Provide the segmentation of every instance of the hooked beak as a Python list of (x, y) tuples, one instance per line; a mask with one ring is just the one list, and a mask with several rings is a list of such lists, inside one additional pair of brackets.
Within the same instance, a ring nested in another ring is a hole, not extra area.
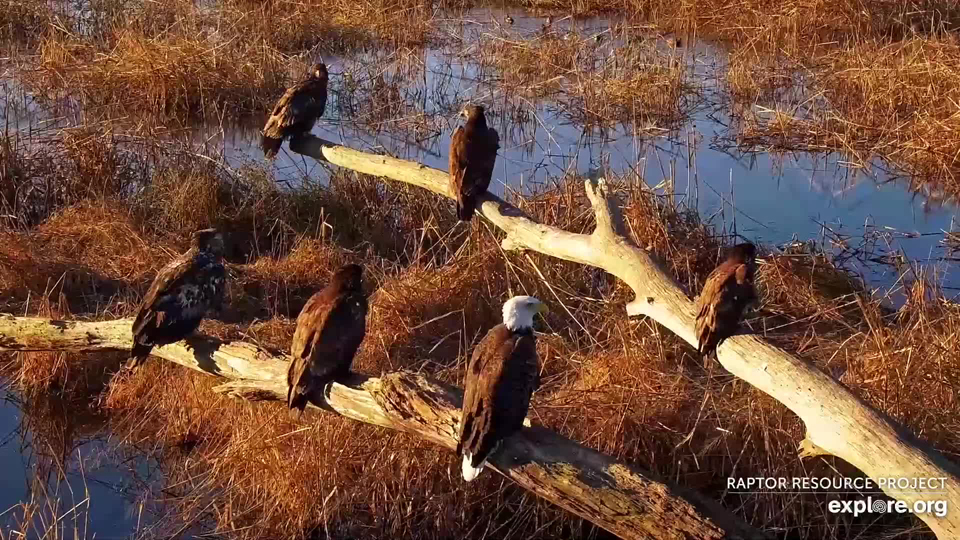
[(548, 305), (542, 302), (538, 304), (536, 308), (536, 312), (540, 314), (541, 316), (545, 316), (549, 313), (549, 309)]

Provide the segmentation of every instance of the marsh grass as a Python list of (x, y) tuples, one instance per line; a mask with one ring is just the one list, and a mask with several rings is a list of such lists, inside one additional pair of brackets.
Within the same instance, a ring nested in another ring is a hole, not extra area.
[(532, 38), (494, 36), (483, 39), (477, 59), (480, 66), (492, 65), (500, 76), (496, 90), (509, 95), (521, 94), (531, 99), (548, 99), (558, 101), (565, 111), (564, 115), (577, 124), (587, 126), (632, 123), (640, 130), (651, 127), (669, 131), (687, 120), (700, 95), (686, 58), (682, 55), (664, 52), (662, 40), (652, 39), (644, 42), (632, 41), (603, 34), (588, 35), (584, 33), (545, 28)]
[(50, 3), (40, 2), (33, 0), (4, 0), (0, 5), (0, 42), (6, 46), (12, 46), (18, 43), (33, 43), (37, 38), (48, 30), (48, 24), (54, 17), (54, 11)]
[[(38, 21), (31, 26), (10, 28), (12, 34), (26, 34), (36, 26), (47, 30), (37, 37), (39, 55), (22, 58), (21, 76), (35, 93), (51, 96), (67, 96), (87, 106), (181, 123), (254, 113), (260, 116), (293, 80), (302, 76), (312, 61), (372, 44), (422, 45), (428, 41), (432, 12), (427, 4), (418, 1), (392, 0), (361, 2), (269, 2), (225, 1), (213, 9), (183, 0), (135, 4), (104, 0), (87, 4), (85, 8), (54, 15), (41, 11), (32, 16)], [(30, 1), (20, 4), (22, 10), (34, 9)]]
[(457, 91), (451, 77), (436, 76), (431, 85), (426, 83), (430, 70), (424, 63), (423, 50), (404, 47), (360, 54), (340, 63), (340, 76), (331, 79), (329, 90), (335, 98), (328, 101), (328, 108), (336, 110), (336, 115), (353, 128), (377, 136), (381, 135), (402, 140), (412, 147), (423, 147), (449, 128), (441, 117), (445, 115), (453, 116), (458, 105), (455, 95)]
[(285, 62), (279, 55), (267, 54), (258, 46), (233, 42), (232, 46), (223, 47), (219, 36), (204, 37), (169, 35), (153, 38), (134, 30), (119, 30), (105, 42), (99, 43), (55, 35), (44, 39), (41, 44), (38, 64), (35, 69), (23, 71), (25, 81), (35, 91), (52, 96), (66, 95), (82, 102), (85, 106), (178, 119), (214, 119), (227, 114), (235, 115), (267, 109), (269, 97), (281, 94), (288, 80)]
[[(95, 537), (97, 533), (91, 525), (91, 506), (106, 501), (93, 501), (89, 487), (87, 471), (94, 468), (96, 459), (85, 445), (93, 439), (97, 430), (103, 426), (103, 420), (83, 398), (91, 387), (80, 390), (75, 386), (62, 395), (82, 398), (75, 402), (48, 389), (36, 387), (14, 394), (7, 388), (0, 389), (5, 411), (16, 411), (19, 422), (11, 433), (6, 434), (5, 445), (19, 442), (26, 480), (25, 486), (13, 480), (18, 475), (10, 474), (4, 488), (10, 490), (26, 489), (26, 497), (13, 507), (0, 509), (0, 539), (35, 538), (52, 540), (67, 539), (79, 540)], [(82, 448), (88, 459), (78, 459)], [(7, 372), (9, 365), (2, 369)]]
[(22, 538), (41, 538), (45, 540), (81, 540), (95, 537), (90, 530), (89, 513), (90, 499), (85, 498), (68, 507), (70, 499), (76, 500), (78, 493), (61, 493), (56, 489), (33, 494), (29, 500), (5, 510), (0, 518), (7, 521), (8, 525), (0, 529), (0, 540), (12, 540)]
[[(747, 118), (732, 138), (746, 147), (844, 152), (860, 165), (880, 157), (933, 192), (958, 195), (954, 107), (959, 53), (953, 32), (960, 22), (960, 8), (945, 0), (871, 2), (867, 10), (860, 1), (760, 0), (662, 1), (524, 0), (519, 5), (560, 15), (613, 14), (624, 17), (607, 35), (621, 44), (597, 43), (595, 37), (546, 27), (531, 37), (502, 32), (481, 38), (478, 59), (497, 68), (501, 79), (493, 90), (559, 102), (566, 118), (583, 125), (605, 125), (630, 120), (649, 133), (677, 128), (702, 96), (690, 79), (684, 55), (666, 54), (650, 46), (650, 34), (675, 33), (686, 42), (704, 39), (729, 49), (734, 56), (725, 75), (735, 99), (734, 116), (758, 102), (779, 115), (774, 121)], [(455, 15), (473, 4), (452, 1), (436, 6), (417, 0), (366, 0), (362, 2), (257, 2), (225, 0), (214, 9), (183, 0), (130, 5), (112, 0), (93, 1), (71, 11), (33, 0), (11, 0), (3, 29), (9, 40), (36, 44), (40, 54), (16, 54), (20, 76), (36, 94), (77, 100), (99, 115), (153, 116), (156, 120), (181, 124), (248, 115), (259, 119), (284, 88), (318, 57), (365, 51), (398, 51), (400, 56), (417, 58), (425, 46), (450, 45), (437, 9)], [(339, 87), (348, 91), (340, 106), (376, 132), (404, 132), (412, 144), (422, 144), (448, 127), (435, 116), (448, 112), (415, 105), (423, 96), (401, 84), (410, 71), (344, 80)]]
[[(551, 315), (538, 327), (542, 385), (535, 396), (532, 419), (579, 442), (714, 497), (747, 521), (794, 538), (929, 538), (913, 516), (841, 522), (826, 514), (824, 496), (771, 493), (738, 496), (725, 491), (726, 477), (857, 475), (834, 457), (799, 462), (795, 450), (804, 426), (777, 401), (713, 366), (713, 376), (690, 347), (649, 319), (627, 319), (622, 311), (632, 292), (602, 271), (532, 253), (503, 253), (498, 232), (482, 220), (458, 225), (450, 201), (346, 171), (332, 172), (328, 181), (279, 188), (268, 169), (230, 168), (175, 144), (122, 133), (114, 123), (89, 121), (71, 129), (3, 134), (0, 146), (0, 311), (45, 316), (103, 320), (133, 315), (156, 270), (185, 248), (190, 231), (211, 225), (227, 230), (230, 285), (224, 319), (204, 321), (201, 332), (286, 350), (303, 303), (346, 261), (362, 261), (372, 292), (369, 328), (354, 369), (371, 375), (405, 367), (459, 385), (469, 353), (489, 326), (499, 323), (501, 302), (512, 294), (533, 294), (552, 305)], [(465, 486), (454, 455), (407, 436), (314, 411), (295, 423), (280, 404), (238, 402), (211, 391), (217, 381), (153, 359), (138, 374), (109, 381), (124, 355), (6, 354), (2, 372), (21, 392), (50, 391), (96, 408), (123, 449), (157, 458), (165, 472), (164, 497), (175, 509), (164, 532), (190, 527), (231, 537), (502, 538), (608, 537), (604, 533), (489, 473)], [(439, 99), (438, 111), (428, 111), (403, 79), (426, 75), (416, 48), (431, 40), (432, 7), (420, 2), (380, 0), (356, 3), (232, 1), (209, 13), (186, 1), (124, 5), (110, 1), (93, 3), (83, 16), (50, 14), (27, 2), (16, 5), (36, 17), (4, 20), (4, 31), (37, 41), (40, 50), (22, 75), (35, 90), (107, 109), (116, 105), (160, 119), (178, 121), (259, 110), (316, 54), (387, 44), (400, 53), (350, 65), (334, 81), (340, 113), (377, 131), (399, 123), (416, 140), (443, 128), (429, 115), (450, 113), (463, 96)], [(950, 147), (953, 76), (949, 6), (928, 1), (908, 13), (899, 2), (876, 2), (876, 11), (860, 16), (854, 2), (774, 1), (656, 2), (525, 2), (580, 14), (613, 8), (671, 30), (742, 42), (726, 79), (740, 104), (765, 103), (774, 119), (740, 119), (743, 144), (885, 153), (943, 175), (953, 163), (930, 149)], [(960, 450), (954, 389), (960, 384), (955, 340), (960, 310), (922, 274), (905, 273), (907, 303), (893, 311), (820, 251), (807, 245), (768, 253), (757, 277), (763, 302), (745, 325), (840, 379), (861, 396), (949, 454)], [(631, 121), (670, 128), (682, 119), (699, 96), (682, 54), (665, 53), (655, 40), (608, 42), (550, 31), (528, 40), (488, 37), (471, 63), (495, 69), (505, 87), (530, 97), (563, 95), (569, 114), (584, 123)], [(631, 237), (690, 291), (698, 291), (727, 240), (701, 222), (697, 214), (631, 179), (610, 177)], [(580, 178), (556, 178), (513, 202), (537, 220), (574, 232), (590, 232), (593, 223)], [(787, 80), (810, 81), (819, 109), (783, 106), (802, 95)], [(751, 55), (772, 49), (822, 64), (808, 65)], [(800, 52), (812, 42), (825, 44), (814, 56)], [(504, 107), (514, 120), (528, 106)]]
[[(828, 518), (822, 496), (724, 494), (727, 476), (855, 474), (835, 459), (798, 462), (795, 449), (804, 426), (775, 400), (715, 368), (713, 377), (690, 347), (649, 320), (626, 320), (622, 310), (632, 293), (622, 283), (597, 270), (535, 254), (503, 253), (499, 233), (480, 221), (458, 226), (447, 201), (354, 174), (335, 174), (328, 185), (277, 190), (256, 169), (227, 172), (205, 161), (172, 152), (132, 168), (147, 172), (139, 189), (102, 199), (97, 191), (47, 210), (41, 223), (5, 229), (0, 249), (0, 286), (7, 311), (62, 317), (103, 319), (131, 316), (156, 269), (184, 247), (190, 230), (210, 224), (244, 233), (235, 235), (226, 317), (203, 322), (202, 333), (253, 341), (283, 351), (289, 344), (298, 310), (343, 262), (364, 263), (372, 296), (368, 335), (355, 362), (355, 370), (373, 375), (408, 368), (459, 385), (469, 352), (487, 328), (499, 322), (501, 300), (513, 294), (534, 294), (554, 306), (538, 337), (542, 385), (534, 397), (533, 420), (599, 450), (716, 497), (751, 523), (788, 530), (797, 538), (888, 534), (892, 529), (920, 539), (914, 519), (841, 523)], [(155, 456), (164, 469), (165, 532), (184, 526), (239, 538), (351, 536), (386, 538), (607, 536), (492, 474), (465, 486), (453, 455), (405, 435), (313, 411), (294, 422), (279, 403), (239, 402), (212, 392), (218, 381), (154, 359), (136, 375), (109, 379), (123, 355), (59, 355), (31, 353), (8, 358), (2, 373), (23, 392), (51, 390), (78, 403), (96, 403), (116, 441), (131, 453)], [(955, 418), (956, 350), (948, 344), (960, 320), (960, 311), (922, 280), (910, 281), (909, 300), (900, 310), (881, 309), (862, 286), (820, 253), (807, 249), (767, 254), (758, 279), (764, 303), (746, 325), (838, 377), (876, 405), (948, 452), (957, 450)], [(659, 258), (678, 281), (697, 291), (719, 255), (720, 241), (691, 210), (671, 205), (641, 184), (610, 178), (632, 238)], [(589, 232), (593, 225), (580, 178), (559, 179), (512, 201), (537, 220), (575, 232)], [(94, 144), (69, 149), (79, 163), (95, 164), (124, 151), (121, 140), (109, 152)], [(87, 179), (127, 175), (128, 167), (77, 166)], [(204, 210), (190, 215), (188, 200)]]
[(818, 58), (819, 68), (805, 71), (806, 87), (785, 90), (778, 82), (784, 81), (791, 69), (781, 66), (772, 79), (754, 76), (754, 72), (739, 63), (728, 74), (728, 82), (735, 99), (747, 104), (759, 97), (766, 106), (740, 109), (737, 141), (741, 147), (754, 149), (840, 151), (853, 163), (864, 167), (877, 158), (891, 163), (911, 180), (914, 189), (932, 194), (941, 199), (955, 200), (960, 193), (957, 177), (960, 166), (955, 157), (960, 148), (953, 135), (957, 132), (955, 106), (958, 96), (955, 89), (960, 78), (960, 46), (949, 36), (943, 39), (914, 37), (895, 43), (868, 42), (831, 52)]

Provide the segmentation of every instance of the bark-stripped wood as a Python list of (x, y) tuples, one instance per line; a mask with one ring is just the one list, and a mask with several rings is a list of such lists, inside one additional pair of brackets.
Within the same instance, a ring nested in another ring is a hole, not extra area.
[[(842, 458), (874, 479), (895, 477), (916, 478), (947, 478), (943, 494), (897, 493), (885, 488), (889, 496), (907, 503), (909, 507), (921, 500), (946, 499), (951, 509), (960, 509), (960, 468), (927, 443), (855, 395), (837, 381), (808, 363), (754, 335), (739, 335), (727, 339), (717, 350), (718, 360), (728, 371), (778, 400), (801, 418), (807, 427), (806, 438), (798, 444), (800, 457), (826, 453)], [(696, 348), (694, 304), (677, 283), (645, 252), (619, 233), (617, 229), (621, 224), (616, 207), (608, 205), (604, 183), (587, 181), (585, 188), (596, 216), (597, 225), (593, 234), (575, 234), (534, 222), (517, 209), (489, 192), (483, 196), (479, 214), (507, 233), (502, 245), (505, 250), (531, 250), (565, 260), (601, 268), (622, 280), (633, 289), (636, 298), (626, 306), (627, 315), (647, 315)], [(363, 173), (408, 183), (450, 198), (447, 173), (418, 163), (365, 153), (310, 136), (291, 144), (292, 151)], [(960, 511), (948, 511), (946, 516), (939, 517), (931, 513), (917, 514), (940, 538), (960, 538)]]
[[(520, 486), (626, 539), (695, 538), (763, 538), (762, 534), (723, 509), (718, 503), (690, 490), (662, 483), (641, 469), (626, 465), (541, 427), (531, 427), (508, 439), (487, 464)], [(311, 395), (310, 407), (322, 406), (347, 418), (410, 433), (450, 449), (456, 449), (463, 393), (460, 389), (408, 372), (395, 372), (377, 378), (353, 375), (346, 382), (330, 384), (327, 396)], [(154, 348), (153, 355), (199, 371), (231, 379), (216, 390), (250, 400), (285, 400), (287, 395), (286, 372), (291, 357), (242, 342), (225, 342), (195, 334), (183, 342)], [(73, 352), (128, 351), (132, 345), (129, 319), (98, 322), (82, 322), (19, 317), (0, 314), (0, 351), (68, 351)], [(459, 467), (459, 459), (451, 457), (451, 463)]]
[[(799, 443), (800, 456), (832, 454), (847, 461), (874, 479), (895, 477), (947, 479), (942, 493), (930, 496), (914, 493), (895, 496), (911, 507), (917, 500), (946, 500), (950, 509), (960, 508), (960, 469), (931, 446), (853, 394), (840, 383), (808, 363), (752, 334), (729, 337), (717, 350), (718, 361), (731, 373), (777, 399), (800, 417), (807, 427), (806, 438)], [(630, 285), (637, 297), (625, 307), (629, 316), (647, 315), (696, 348), (694, 303), (646, 252), (631, 243), (615, 229), (620, 225), (616, 207), (607, 205), (604, 183), (587, 181), (584, 188), (596, 214), (597, 228), (592, 234), (574, 234), (534, 222), (517, 209), (487, 192), (478, 213), (508, 234), (501, 244), (508, 250), (532, 250), (561, 259), (602, 268)], [(227, 385), (248, 396), (286, 391), (281, 372), (274, 380), (276, 365), (250, 344), (236, 343), (211, 349), (208, 355), (196, 355), (178, 344), (161, 347), (156, 355), (188, 366), (232, 378), (253, 379)], [(53, 333), (60, 332), (59, 349), (78, 351), (104, 350), (104, 344), (129, 343), (128, 327), (117, 328), (115, 323), (77, 323), (0, 317), (0, 350), (49, 350)], [(292, 142), (290, 150), (362, 173), (408, 183), (453, 199), (447, 173), (418, 163), (361, 152), (308, 135)], [(598, 499), (591, 499), (583, 506), (550, 498), (566, 492), (563, 486), (546, 486), (536, 493), (621, 535), (620, 529), (597, 522), (604, 519), (591, 509)], [(960, 538), (960, 512), (950, 510), (945, 517), (929, 513), (917, 515), (941, 538)], [(377, 425), (391, 425), (369, 392), (359, 390), (352, 395), (351, 407)], [(741, 526), (725, 528), (719, 519), (713, 523), (734, 537)], [(660, 524), (661, 536), (670, 537), (669, 524)], [(651, 537), (642, 529), (624, 537)], [(347, 387), (335, 385), (332, 397), (344, 392)], [(99, 325), (103, 327), (86, 326), (76, 331), (75, 324)], [(686, 494), (688, 500), (701, 500), (694, 494)], [(692, 537), (711, 537), (706, 532)], [(427, 432), (420, 435), (435, 441)], [(647, 479), (638, 485), (650, 485)], [(659, 490), (671, 490), (660, 484)], [(637, 490), (638, 497), (648, 496)]]

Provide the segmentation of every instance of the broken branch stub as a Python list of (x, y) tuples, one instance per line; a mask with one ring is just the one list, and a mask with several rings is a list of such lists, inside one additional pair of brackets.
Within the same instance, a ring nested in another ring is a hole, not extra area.
[[(731, 373), (778, 400), (801, 418), (806, 426), (808, 447), (842, 458), (874, 479), (895, 477), (908, 478), (945, 478), (945, 488), (934, 494), (895, 491), (887, 485), (883, 490), (893, 498), (905, 501), (911, 509), (917, 501), (947, 500), (950, 508), (960, 509), (960, 469), (930, 445), (872, 407), (835, 380), (808, 363), (754, 335), (739, 335), (725, 340), (717, 352), (719, 362)], [(616, 231), (621, 224), (614, 222), (616, 206), (610, 204), (604, 182), (587, 180), (585, 189), (596, 216), (597, 227), (591, 235), (575, 234), (535, 222), (516, 208), (488, 192), (477, 212), (507, 234), (501, 245), (507, 250), (530, 250), (565, 260), (601, 268), (622, 280), (634, 291), (636, 298), (625, 307), (629, 316), (646, 315), (659, 323), (696, 348), (694, 304), (681, 288), (648, 254)], [(418, 186), (448, 198), (447, 173), (418, 163), (364, 153), (308, 135), (291, 144), (292, 151), (360, 172)], [(924, 512), (917, 515), (941, 538), (960, 538), (960, 510), (942, 516)]]

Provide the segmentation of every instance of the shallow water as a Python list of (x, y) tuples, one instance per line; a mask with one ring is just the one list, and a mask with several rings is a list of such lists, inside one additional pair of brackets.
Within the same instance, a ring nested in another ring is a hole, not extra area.
[[(500, 132), (501, 144), (491, 191), (501, 194), (508, 188), (526, 192), (565, 175), (631, 174), (674, 202), (695, 209), (722, 234), (737, 233), (740, 237), (777, 247), (816, 238), (882, 294), (902, 283), (905, 266), (890, 264), (901, 252), (907, 261), (923, 264), (948, 291), (960, 290), (960, 274), (954, 268), (955, 253), (944, 245), (944, 231), (953, 231), (958, 214), (957, 205), (910, 191), (906, 180), (878, 161), (863, 169), (852, 165), (839, 154), (739, 152), (733, 143), (738, 132), (730, 111), (732, 102), (722, 83), (727, 54), (719, 47), (702, 41), (675, 48), (668, 37), (635, 26), (631, 35), (646, 36), (640, 43), (625, 44), (615, 29), (619, 21), (600, 18), (578, 19), (560, 18), (544, 31), (544, 18), (524, 16), (522, 12), (478, 9), (456, 18), (438, 19), (440, 46), (419, 50), (368, 51), (348, 57), (323, 57), (331, 69), (330, 95), (324, 117), (313, 130), (314, 135), (355, 148), (420, 162), (443, 170), (447, 169), (447, 149), (460, 107), (468, 100), (485, 104), (489, 122)], [(576, 64), (587, 71), (624, 74), (624, 67), (616, 64), (627, 51), (632, 61), (676, 62), (685, 67), (689, 84), (696, 90), (683, 98), (680, 108), (689, 114), (689, 121), (674, 124), (642, 111), (632, 117), (588, 123), (580, 100), (560, 88), (543, 97), (532, 97), (510, 87), (481, 51), (540, 37), (545, 31), (558, 39), (584, 39), (591, 44)], [(230, 167), (265, 166), (258, 144), (262, 118), (248, 118), (217, 126), (205, 125), (170, 135), (188, 141), (195, 152), (222, 157)], [(11, 67), (2, 78), (7, 98), (0, 117), (7, 130), (27, 132), (80, 122), (86, 113), (68, 97), (55, 102), (30, 95), (16, 84)], [(267, 166), (279, 182), (324, 181), (328, 169), (312, 160), (289, 152), (285, 145), (277, 159)], [(503, 23), (508, 12), (516, 24)]]
[[(738, 152), (733, 141), (738, 133), (730, 114), (731, 102), (721, 82), (727, 57), (720, 47), (701, 42), (675, 48), (668, 37), (649, 32), (641, 43), (628, 46), (612, 31), (618, 20), (558, 18), (545, 32), (544, 19), (511, 12), (516, 24), (504, 24), (505, 11), (481, 9), (456, 18), (438, 20), (442, 46), (416, 51), (370, 51), (347, 57), (324, 57), (332, 73), (326, 114), (313, 131), (314, 135), (355, 148), (417, 161), (446, 170), (449, 137), (457, 124), (456, 113), (467, 100), (485, 104), (489, 121), (501, 134), (501, 147), (491, 191), (502, 194), (507, 187), (524, 192), (564, 175), (631, 174), (675, 202), (695, 209), (718, 230), (775, 247), (816, 238), (882, 294), (902, 283), (902, 269), (891, 263), (900, 252), (911, 262), (924, 264), (947, 290), (960, 290), (960, 275), (953, 266), (954, 253), (943, 245), (944, 231), (953, 231), (958, 213), (956, 205), (909, 191), (907, 180), (890, 173), (879, 161), (866, 168), (854, 167), (838, 154)], [(624, 73), (616, 63), (627, 50), (655, 64), (674, 60), (686, 68), (688, 82), (697, 90), (684, 98), (680, 108), (689, 113), (689, 122), (668, 123), (652, 113), (588, 124), (580, 100), (561, 89), (539, 98), (513, 90), (480, 51), (536, 38), (546, 32), (562, 40), (603, 38), (589, 47), (577, 65), (605, 73)], [(197, 152), (222, 156), (230, 167), (265, 166), (258, 142), (262, 118), (235, 120), (231, 126), (202, 126), (186, 132), (186, 138)], [(51, 121), (62, 125), (77, 121), (84, 113), (67, 100), (43, 105), (7, 80), (7, 108), (2, 116), (9, 129), (30, 130)], [(294, 184), (308, 179), (323, 181), (328, 170), (311, 159), (290, 153), (285, 147), (269, 168), (278, 181)]]
[[(474, 59), (477, 43), (528, 38), (540, 32), (543, 19), (511, 13), (517, 23), (508, 27), (502, 24), (504, 12), (477, 9), (464, 18), (443, 22), (450, 41), (445, 47), (416, 52), (376, 51), (348, 58), (325, 58), (331, 69), (331, 95), (324, 118), (314, 130), (315, 135), (356, 148), (414, 160), (445, 170), (449, 140), (460, 105), (468, 99), (486, 104), (491, 122), (502, 135), (492, 192), (502, 194), (507, 187), (525, 192), (560, 176), (633, 173), (664, 196), (694, 209), (721, 231), (735, 230), (740, 236), (772, 246), (810, 239), (846, 240), (850, 248), (864, 247), (864, 253), (844, 261), (870, 284), (880, 288), (895, 287), (901, 275), (894, 266), (872, 260), (900, 250), (910, 261), (933, 264), (940, 272), (938, 279), (948, 289), (960, 289), (960, 274), (948, 260), (954, 256), (941, 244), (945, 231), (953, 231), (958, 209), (911, 193), (903, 180), (882, 170), (882, 163), (868, 169), (852, 167), (836, 154), (796, 153), (777, 155), (731, 151), (726, 141), (736, 135), (723, 87), (717, 82), (725, 61), (725, 52), (707, 43), (673, 49), (660, 37), (650, 36), (651, 52), (683, 59), (698, 93), (684, 105), (693, 119), (680, 125), (660, 124), (657, 119), (641, 116), (600, 126), (585, 125), (571, 98), (560, 93), (541, 100), (504, 90), (495, 69)], [(144, 460), (118, 465), (117, 460), (105, 459), (111, 446), (94, 432), (77, 438), (66, 462), (66, 481), (52, 483), (69, 502), (60, 513), (81, 502), (79, 528), (100, 538), (120, 538), (143, 530), (144, 518), (136, 498), (153, 472)], [(20, 514), (17, 505), (30, 500), (41, 457), (21, 406), (9, 395), (0, 405), (0, 463), (7, 479), (0, 493), (1, 526), (8, 530)], [(242, 127), (201, 126), (188, 135), (194, 147), (210, 154), (222, 154), (231, 167), (262, 166), (264, 158), (257, 145), (260, 119)], [(8, 80), (7, 96), (17, 95), (19, 115), (8, 110), (1, 116), (8, 129), (27, 131), (50, 119), (68, 123), (76, 118), (70, 107), (43, 110)], [(311, 160), (287, 153), (286, 146), (270, 169), (280, 181), (294, 182), (326, 176), (326, 169)], [(552, 31), (585, 36), (606, 35), (614, 20), (556, 20)], [(596, 62), (609, 62), (618, 40), (604, 39), (597, 45)]]
[[(73, 537), (75, 530), (79, 538), (127, 538), (144, 521), (136, 502), (147, 467), (146, 460), (139, 458), (120, 464), (109, 458), (109, 445), (101, 435), (96, 421), (85, 420), (75, 411), (56, 411), (57, 405), (35, 403), (25, 404), (14, 394), (4, 391), (0, 396), (0, 467), (4, 472), (4, 485), (0, 492), (0, 526), (6, 534), (20, 531), (24, 513), (23, 503), (30, 501), (37, 503), (36, 512), (28, 537), (37, 537), (39, 532), (55, 527), (67, 536)], [(46, 504), (53, 500), (57, 505), (55, 511)]]
[[(670, 49), (663, 38), (650, 38), (659, 53), (684, 58), (692, 81), (699, 89), (699, 99), (690, 105), (692, 120), (678, 127), (639, 122), (617, 123), (603, 127), (587, 126), (572, 117), (569, 102), (564, 96), (537, 101), (499, 91), (496, 72), (450, 50), (471, 51), (479, 40), (516, 39), (538, 33), (543, 19), (513, 15), (517, 24), (505, 30), (502, 12), (477, 10), (463, 24), (464, 40), (456, 47), (423, 51), (414, 61), (422, 68), (396, 86), (401, 97), (413, 105), (407, 113), (379, 123), (366, 122), (365, 111), (349, 111), (350, 96), (344, 96), (342, 80), (365, 62), (385, 62), (384, 57), (361, 59), (327, 59), (331, 69), (331, 94), (324, 119), (314, 128), (314, 135), (360, 149), (385, 153), (446, 170), (447, 148), (459, 105), (470, 98), (486, 105), (491, 124), (501, 133), (501, 145), (492, 190), (501, 195), (506, 187), (522, 190), (565, 174), (639, 174), (649, 186), (666, 195), (671, 177), (674, 200), (694, 208), (718, 229), (773, 246), (782, 246), (795, 240), (817, 239), (842, 256), (845, 263), (871, 285), (885, 289), (901, 284), (901, 273), (888, 261), (898, 253), (937, 272), (936, 278), (948, 290), (960, 288), (960, 277), (949, 260), (955, 256), (942, 243), (945, 231), (953, 231), (958, 212), (956, 206), (910, 192), (907, 180), (890, 173), (879, 161), (868, 168), (855, 167), (838, 154), (739, 152), (726, 141), (736, 135), (724, 90), (717, 80), (726, 60), (723, 50), (702, 42), (693, 47)], [(202, 130), (195, 137), (218, 145), (230, 163), (261, 162), (256, 127)], [(294, 181), (306, 177), (324, 177), (324, 169), (308, 159), (290, 153), (285, 148), (271, 166), (276, 177)], [(584, 38), (604, 33), (614, 21), (593, 18), (585, 21), (556, 20), (552, 29), (559, 34), (573, 31)], [(621, 43), (608, 39), (597, 46), (601, 59)], [(426, 135), (419, 137), (410, 124), (417, 123)], [(517, 111), (522, 111), (524, 122), (515, 122)]]

